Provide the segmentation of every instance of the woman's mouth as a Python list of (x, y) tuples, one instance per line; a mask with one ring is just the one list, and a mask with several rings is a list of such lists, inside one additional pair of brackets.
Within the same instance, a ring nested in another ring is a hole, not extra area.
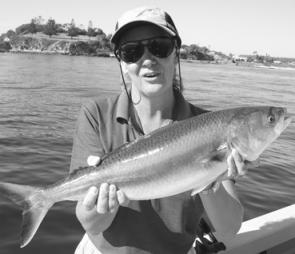
[(158, 76), (160, 74), (153, 72), (149, 73), (146, 73), (142, 76), (145, 78), (154, 78)]

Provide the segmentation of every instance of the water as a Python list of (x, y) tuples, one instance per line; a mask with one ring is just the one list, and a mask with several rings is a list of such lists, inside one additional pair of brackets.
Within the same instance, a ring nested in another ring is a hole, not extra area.
[[(118, 65), (115, 59), (103, 58), (56, 56), (0, 54), (0, 177), (2, 181), (36, 185), (44, 185), (52, 183), (66, 175), (69, 168), (73, 133), (78, 112), (82, 103), (95, 96), (105, 96), (120, 92), (120, 79)], [(244, 105), (284, 105), (294, 117), (295, 115), (295, 70), (281, 70), (225, 65), (182, 63), (182, 73), (185, 86), (185, 96), (194, 103), (211, 110)], [(237, 183), (238, 191), (245, 208), (245, 220), (294, 203), (295, 161), (294, 150), (295, 126), (293, 122), (279, 139), (262, 155), (260, 168), (250, 171), (248, 175)], [(19, 249), (18, 237), (21, 220), (21, 213), (14, 205), (0, 197), (0, 254), (20, 254), (43, 253), (72, 253), (82, 236), (83, 231), (74, 214), (75, 203), (65, 202), (54, 206), (49, 212), (31, 243), (23, 249)]]

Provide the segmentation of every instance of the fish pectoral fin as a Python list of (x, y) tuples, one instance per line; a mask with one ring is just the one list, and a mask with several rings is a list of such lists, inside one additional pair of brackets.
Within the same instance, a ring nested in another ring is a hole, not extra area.
[(228, 155), (229, 149), (227, 144), (225, 143), (220, 146), (215, 150), (209, 154), (209, 156), (205, 158), (201, 161), (204, 167), (207, 168), (213, 163), (219, 163), (225, 161)]
[[(229, 147), (227, 143), (223, 143), (225, 144), (220, 145), (217, 149), (211, 152), (207, 157), (202, 159), (201, 161), (202, 167), (206, 170), (210, 170), (214, 169), (214, 170), (218, 169), (222, 174), (223, 170), (223, 167), (225, 167), (224, 171), (226, 168), (224, 164), (225, 163), (230, 151)], [(213, 177), (210, 182), (207, 178), (208, 181), (207, 184), (197, 187), (193, 189), (191, 194), (192, 196), (197, 194), (203, 191), (211, 185), (217, 178), (218, 177)]]
[(196, 195), (206, 189), (210, 184), (209, 185), (201, 186), (203, 187), (196, 188), (192, 190), (191, 195), (192, 196)]

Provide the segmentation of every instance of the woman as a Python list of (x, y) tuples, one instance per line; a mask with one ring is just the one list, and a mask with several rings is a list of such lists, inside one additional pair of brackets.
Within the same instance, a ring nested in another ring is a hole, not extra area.
[[(71, 170), (81, 166), (98, 164), (100, 157), (123, 144), (155, 130), (174, 121), (179, 121), (207, 111), (192, 105), (185, 100), (181, 93), (181, 78), (176, 78), (177, 71), (180, 77), (179, 58), (179, 52), (181, 40), (171, 17), (165, 12), (157, 8), (139, 8), (125, 13), (117, 23), (116, 30), (111, 40), (115, 46), (115, 53), (119, 61), (123, 79), (124, 89), (120, 95), (113, 98), (97, 99), (83, 106), (79, 119), (75, 135), (71, 165)], [(233, 181), (225, 179), (218, 189), (216, 183), (211, 186), (215, 191), (192, 196), (188, 192), (159, 200), (139, 201), (128, 201), (123, 192), (117, 189), (115, 185), (102, 184), (99, 190), (94, 186), (90, 188), (84, 199), (78, 202), (76, 214), (86, 232), (75, 253), (178, 253), (196, 253), (192, 247), (196, 236), (203, 234), (200, 222), (206, 220), (213, 230), (224, 236), (232, 235), (236, 233), (242, 222), (243, 210), (234, 190)], [(228, 159), (229, 173), (229, 178), (234, 178), (245, 173), (245, 166), (238, 153), (234, 150)], [(126, 85), (127, 79), (130, 84)]]

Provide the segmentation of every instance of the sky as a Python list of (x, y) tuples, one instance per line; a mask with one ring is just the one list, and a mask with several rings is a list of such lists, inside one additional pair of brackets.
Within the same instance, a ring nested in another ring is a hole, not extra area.
[(167, 11), (172, 17), (184, 44), (188, 45), (195, 44), (208, 47), (212, 50), (219, 51), (227, 54), (231, 53), (235, 55), (246, 54), (252, 54), (255, 50), (261, 55), (268, 55), (276, 57), (295, 57), (295, 0), (184, 0), (180, 1), (172, 0), (61, 0), (0, 0), (0, 34), (5, 32), (9, 29), (14, 29), (21, 24), (28, 23), (35, 17), (41, 16), (46, 20), (51, 17), (58, 23), (70, 23), (73, 18), (76, 25), (82, 24), (87, 28), (90, 19), (95, 27), (100, 27), (106, 34), (113, 33), (116, 21), (121, 14), (127, 10), (141, 6), (157, 6)]

